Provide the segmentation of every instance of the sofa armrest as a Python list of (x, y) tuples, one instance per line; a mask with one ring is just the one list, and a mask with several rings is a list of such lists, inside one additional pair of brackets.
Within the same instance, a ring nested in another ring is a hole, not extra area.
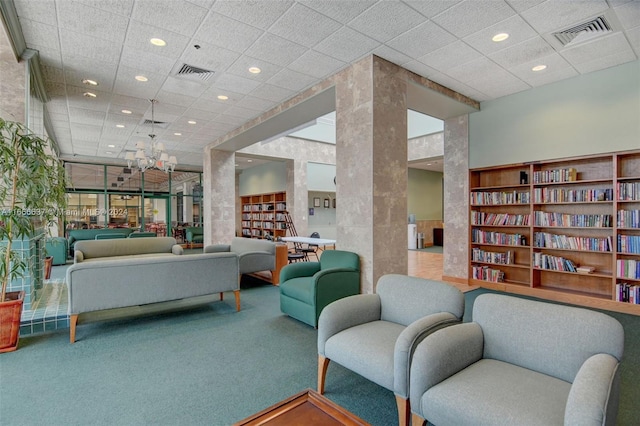
[[(481, 327), (475, 323), (463, 323), (444, 328), (429, 335), (416, 347), (410, 369), (410, 398), (412, 402), (419, 402), (423, 394), (432, 387), (481, 359), (483, 354), (483, 333)], [(414, 404), (412, 411), (422, 415), (422, 410)]]
[(74, 250), (74, 264), (76, 263), (80, 263), (84, 260), (84, 256), (83, 252), (78, 250)]
[(270, 271), (275, 269), (275, 254), (265, 251), (252, 251), (238, 254), (239, 260), (239, 266), (240, 274), (246, 273), (250, 273), (269, 270)]
[(177, 244), (176, 244), (174, 245), (173, 245), (171, 250), (173, 255), (183, 255), (184, 251), (183, 247), (181, 245)]
[(619, 400), (619, 363), (616, 358), (608, 354), (596, 354), (587, 359), (579, 370), (571, 387), (566, 405), (564, 423), (566, 425), (591, 425), (596, 426), (616, 424), (616, 417)]
[(205, 247), (204, 246), (203, 252), (206, 253), (228, 252), (230, 252), (230, 245), (220, 244), (216, 244), (212, 245), (209, 245)]
[(280, 272), (280, 284), (288, 280), (293, 278), (304, 277), (311, 277), (315, 275), (320, 269), (320, 262), (299, 262), (286, 265)]
[(324, 356), (325, 352), (325, 344), (328, 339), (334, 335), (346, 329), (362, 324), (378, 320), (380, 319), (381, 309), (380, 297), (376, 294), (359, 294), (339, 299), (326, 306), (320, 315), (318, 323), (318, 354)]

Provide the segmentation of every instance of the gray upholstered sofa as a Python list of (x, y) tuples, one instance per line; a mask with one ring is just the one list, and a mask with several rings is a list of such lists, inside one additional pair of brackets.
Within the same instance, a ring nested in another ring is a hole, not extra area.
[(93, 229), (76, 229), (68, 231), (68, 248), (72, 257), (75, 249), (75, 244), (79, 241), (114, 238), (114, 239), (121, 238), (126, 238), (136, 229), (130, 228), (97, 228)]
[[(76, 327), (79, 315), (88, 312), (182, 299), (220, 293), (221, 300), (225, 291), (234, 291), (236, 310), (240, 311), (240, 301), (238, 273), (238, 256), (234, 253), (220, 253), (181, 255), (183, 249), (178, 245), (178, 251), (172, 237), (152, 238), (89, 241), (79, 242), (76, 251), (75, 264), (69, 267), (66, 274), (66, 280), (68, 287), (68, 313), (70, 317), (70, 342), (75, 342)], [(150, 252), (154, 246), (158, 252)], [(165, 247), (162, 251), (160, 246), (163, 242)]]
[(481, 294), (475, 300), (472, 313), (473, 322), (453, 325), (430, 334), (416, 348), (410, 370), (410, 399), (413, 426), (423, 425), (425, 419), (435, 425), (574, 425), (579, 426), (614, 425), (618, 408), (620, 373), (619, 368), (623, 353), (624, 332), (620, 323), (612, 317), (596, 311), (494, 294)]
[(209, 245), (204, 248), (204, 253), (209, 253), (232, 252), (238, 255), (239, 262), (239, 274), (245, 274), (266, 271), (271, 271), (272, 275), (276, 274), (276, 243), (266, 240), (236, 237), (234, 237), (230, 244), (219, 244)]

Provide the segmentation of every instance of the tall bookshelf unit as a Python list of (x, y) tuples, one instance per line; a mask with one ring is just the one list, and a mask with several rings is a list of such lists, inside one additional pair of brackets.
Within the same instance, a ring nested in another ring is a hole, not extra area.
[(242, 236), (249, 238), (264, 238), (268, 235), (275, 237), (273, 238), (286, 236), (286, 223), (285, 219), (286, 209), (286, 192), (278, 192), (264, 194), (241, 196), (241, 207), (242, 211), (241, 222)]
[(586, 306), (640, 315), (640, 194), (640, 151), (622, 152), (530, 163), (515, 164), (470, 170), (470, 245), (469, 284)]

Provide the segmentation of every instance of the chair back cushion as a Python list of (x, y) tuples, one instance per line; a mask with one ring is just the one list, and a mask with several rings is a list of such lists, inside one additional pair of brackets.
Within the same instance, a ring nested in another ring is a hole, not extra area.
[(596, 311), (496, 294), (482, 294), (476, 298), (473, 308), (473, 321), (481, 326), (484, 337), (484, 350), (483, 357), (503, 361), (558, 378), (572, 383), (580, 367), (590, 356), (600, 353), (610, 354), (620, 361), (622, 356), (624, 343), (624, 332), (620, 323), (612, 317)]
[(336, 268), (348, 268), (359, 272), (359, 256), (355, 253), (347, 251), (335, 250), (324, 250), (320, 259), (320, 264), (321, 270)]
[(376, 289), (381, 301), (381, 320), (392, 322), (407, 326), (422, 317), (436, 313), (449, 312), (461, 320), (464, 313), (464, 294), (455, 287), (443, 282), (396, 274), (388, 274), (379, 278)]

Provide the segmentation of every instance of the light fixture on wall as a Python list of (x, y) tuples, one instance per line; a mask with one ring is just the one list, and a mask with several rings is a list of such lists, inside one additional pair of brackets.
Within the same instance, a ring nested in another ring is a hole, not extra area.
[(155, 141), (154, 125), (155, 123), (154, 106), (158, 101), (151, 98), (151, 133), (149, 136), (151, 140), (150, 145), (150, 150), (147, 154), (145, 142), (141, 141), (136, 143), (136, 152), (128, 151), (125, 156), (129, 168), (135, 165), (143, 172), (149, 169), (155, 169), (167, 172), (173, 172), (177, 163), (176, 156), (170, 156), (166, 151), (163, 143)]

